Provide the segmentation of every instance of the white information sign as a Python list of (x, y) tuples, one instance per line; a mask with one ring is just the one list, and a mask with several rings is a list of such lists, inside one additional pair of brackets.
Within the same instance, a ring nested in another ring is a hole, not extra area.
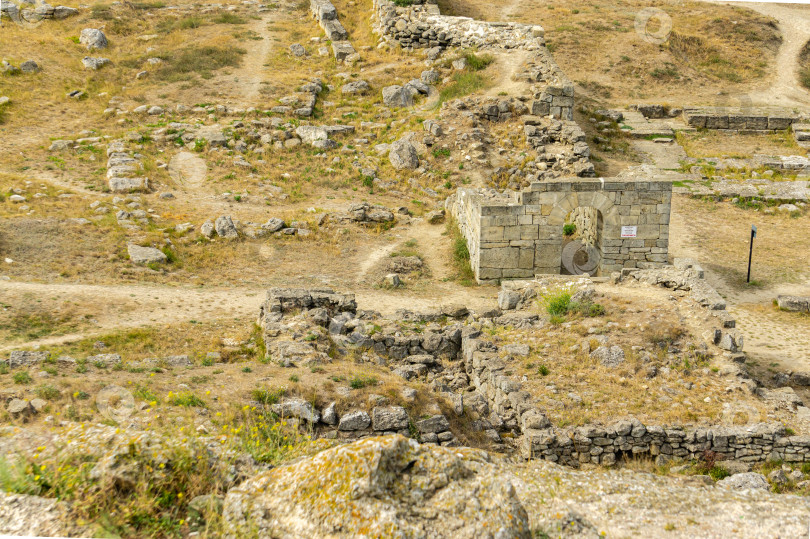
[(637, 237), (637, 226), (621, 226), (621, 238), (633, 238)]

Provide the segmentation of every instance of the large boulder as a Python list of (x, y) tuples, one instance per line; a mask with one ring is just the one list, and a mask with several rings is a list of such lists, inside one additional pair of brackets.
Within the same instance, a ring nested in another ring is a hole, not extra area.
[(407, 140), (403, 140), (392, 142), (389, 153), (389, 159), (393, 167), (398, 170), (403, 170), (407, 169), (411, 170), (416, 169), (419, 165), (419, 158), (415, 147)]
[(361, 80), (347, 83), (341, 87), (341, 93), (347, 95), (364, 95), (370, 90), (370, 86), (368, 82)]
[(82, 30), (79, 42), (89, 50), (92, 49), (102, 49), (108, 47), (108, 42), (104, 33), (100, 29), (87, 28)]
[(366, 439), (324, 451), (311, 458), (261, 474), (230, 490), (225, 499), (223, 519), (227, 534), (234, 538), (247, 534), (268, 537), (423, 537), (456, 539), (492, 537), (529, 538), (530, 532), (527, 514), (516, 494), (511, 475), (495, 468), (486, 452), (477, 450), (426, 446), (399, 435)]
[(234, 223), (230, 216), (219, 216), (214, 223), (215, 230), (218, 236), (223, 238), (234, 239), (238, 238), (238, 232)]
[(318, 141), (324, 141), (329, 139), (329, 133), (323, 126), (315, 126), (307, 125), (305, 126), (299, 126), (295, 132), (302, 142), (312, 145)]
[(393, 108), (402, 107), (409, 107), (414, 105), (412, 92), (407, 88), (401, 86), (395, 85), (393, 86), (386, 87), (382, 90), (383, 104), (387, 107)]
[(166, 254), (156, 248), (139, 246), (134, 244), (128, 244), (127, 248), (130, 259), (133, 263), (138, 264), (146, 265), (146, 264), (167, 262), (167, 258)]

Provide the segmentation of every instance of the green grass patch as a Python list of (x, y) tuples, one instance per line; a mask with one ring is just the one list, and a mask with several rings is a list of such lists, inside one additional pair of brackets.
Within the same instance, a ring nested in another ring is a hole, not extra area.
[(445, 234), (450, 236), (452, 248), (452, 261), (457, 273), (456, 278), (461, 285), (466, 286), (473, 286), (477, 284), (470, 262), (470, 255), (466, 240), (462, 234), (454, 218), (447, 217)]
[(29, 373), (26, 371), (21, 371), (13, 374), (13, 380), (15, 384), (25, 385), (30, 384), (33, 380)]
[(286, 394), (286, 388), (271, 388), (264, 386), (254, 389), (251, 393), (252, 399), (264, 405), (270, 405), (278, 403), (282, 397)]
[(350, 380), (349, 384), (352, 389), (360, 389), (371, 386), (374, 386), (378, 384), (378, 380), (375, 376), (361, 375), (356, 375)]
[(471, 71), (466, 71), (457, 73), (452, 76), (452, 82), (447, 86), (441, 89), (437, 104), (437, 108), (441, 106), (444, 102), (464, 97), (487, 87), (489, 79), (479, 73)]
[(213, 71), (226, 67), (236, 67), (240, 65), (242, 55), (246, 54), (246, 50), (235, 47), (225, 47), (206, 46), (202, 47), (191, 47), (163, 55), (164, 64), (154, 73), (157, 79), (172, 82), (190, 80), (196, 75), (206, 79), (213, 77)]
[(188, 392), (177, 394), (172, 394), (171, 392), (167, 398), (168, 403), (175, 406), (196, 407), (205, 408), (206, 404), (203, 400), (192, 393)]

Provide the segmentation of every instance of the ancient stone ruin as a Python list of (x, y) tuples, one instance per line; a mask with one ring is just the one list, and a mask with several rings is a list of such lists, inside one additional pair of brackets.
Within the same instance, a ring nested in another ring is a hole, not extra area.
[[(660, 180), (596, 179), (570, 178), (533, 183), (527, 190), (501, 195), (473, 189), (461, 189), (447, 201), (448, 210), (454, 215), (467, 242), (472, 268), (479, 283), (490, 283), (505, 279), (532, 277), (537, 274), (579, 274), (602, 275), (628, 268), (648, 268), (660, 266), (667, 262), (672, 183)], [(564, 225), (575, 220), (586, 227), (578, 235), (586, 241), (564, 237)]]

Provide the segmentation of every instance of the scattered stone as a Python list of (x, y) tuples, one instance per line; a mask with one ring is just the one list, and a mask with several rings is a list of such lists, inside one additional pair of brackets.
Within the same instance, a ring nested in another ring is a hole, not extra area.
[(136, 264), (146, 265), (154, 263), (162, 263), (167, 261), (167, 255), (158, 249), (151, 247), (144, 247), (133, 244), (128, 244), (127, 249), (131, 261)]
[(718, 486), (735, 490), (746, 490), (750, 489), (757, 490), (770, 490), (770, 486), (766, 478), (761, 474), (753, 472), (734, 474), (717, 482)]
[(370, 86), (368, 82), (362, 80), (351, 82), (346, 84), (341, 87), (341, 93), (347, 95), (363, 95), (367, 94), (370, 90)]
[(397, 406), (390, 406), (386, 407), (375, 407), (372, 412), (372, 428), (376, 431), (396, 431), (408, 428), (409, 422), (409, 418), (407, 412), (403, 407)]
[(621, 347), (616, 345), (609, 347), (605, 345), (600, 346), (589, 355), (594, 358), (600, 361), (601, 364), (607, 367), (613, 368), (618, 366), (625, 361), (625, 355), (624, 351)]
[(393, 167), (398, 170), (402, 170), (406, 169), (411, 170), (418, 168), (419, 164), (419, 158), (415, 147), (407, 140), (402, 139), (392, 143), (389, 153), (389, 159)]
[(14, 417), (24, 417), (31, 414), (33, 410), (29, 401), (15, 398), (10, 401), (7, 407), (8, 413)]
[(426, 216), (426, 219), (429, 224), (441, 224), (445, 219), (445, 210), (437, 210), (429, 212)]
[(231, 217), (229, 216), (219, 216), (214, 223), (214, 227), (218, 236), (223, 238), (232, 239), (237, 239), (239, 235)]
[(295, 43), (297, 44), (294, 44), (290, 45), (289, 49), (291, 54), (295, 57), (303, 57), (307, 54), (305, 49), (302, 45)]
[(392, 108), (409, 107), (414, 105), (413, 95), (408, 89), (397, 85), (386, 87), (382, 89), (383, 103), (386, 107)]
[(272, 409), (274, 413), (285, 418), (293, 417), (304, 420), (313, 424), (317, 423), (321, 418), (321, 414), (316, 410), (312, 404), (300, 398), (284, 398), (280, 403), (272, 405)]
[(106, 58), (98, 57), (91, 57), (87, 56), (81, 59), (85, 69), (97, 70), (106, 65), (110, 63), (110, 59)]
[(810, 312), (810, 296), (795, 296), (781, 295), (777, 297), (777, 304), (779, 309), (792, 312)]
[(20, 70), (24, 73), (29, 73), (27, 74), (39, 72), (41, 69), (39, 65), (33, 60), (29, 60), (24, 62), (20, 66)]
[(87, 49), (102, 49), (108, 47), (108, 42), (104, 33), (98, 29), (86, 28), (81, 31), (79, 43), (85, 45)]

